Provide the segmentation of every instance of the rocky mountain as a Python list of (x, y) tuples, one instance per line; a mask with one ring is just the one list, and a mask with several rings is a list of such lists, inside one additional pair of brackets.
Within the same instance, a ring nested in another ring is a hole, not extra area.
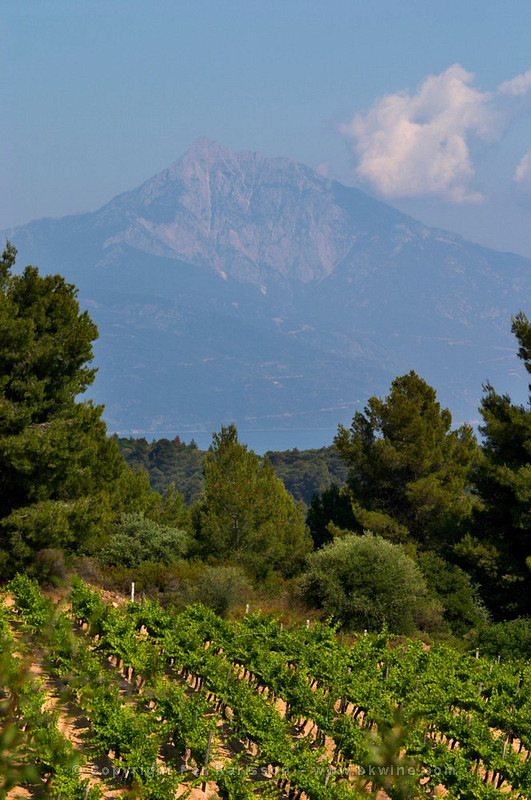
[(489, 379), (499, 389), (523, 397), (527, 383), (515, 356), (509, 316), (529, 304), (531, 293), (531, 262), (516, 255), (491, 251), (446, 232), (428, 227), (361, 192), (326, 179), (305, 166), (286, 159), (269, 159), (252, 152), (234, 153), (216, 143), (202, 138), (177, 162), (136, 189), (120, 195), (95, 213), (36, 221), (4, 233), (19, 248), (18, 264), (35, 263), (44, 271), (60, 272), (80, 288), (80, 299), (100, 328), (95, 358), (100, 369), (92, 395), (106, 406), (106, 418), (112, 431), (211, 431), (232, 420), (242, 429), (321, 428), (348, 421), (372, 393), (384, 394), (393, 377), (414, 368), (438, 390), (440, 400), (451, 408), (456, 422), (476, 418), (482, 383)]

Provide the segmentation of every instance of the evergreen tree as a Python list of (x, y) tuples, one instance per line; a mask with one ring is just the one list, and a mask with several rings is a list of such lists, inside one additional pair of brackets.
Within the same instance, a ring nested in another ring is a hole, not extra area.
[[(483, 505), (476, 515), (475, 538), (469, 537), (458, 550), (469, 568), (478, 567), (479, 555), (495, 551), (496, 558), (490, 558), (490, 570), (480, 569), (477, 576), (487, 585), (486, 596), (496, 617), (512, 616), (521, 613), (531, 613), (531, 386), (527, 405), (513, 404), (509, 395), (499, 395), (491, 385), (487, 383), (480, 409), (484, 422), (480, 429), (484, 439), (483, 451), (484, 457), (477, 472), (476, 483)], [(531, 374), (531, 323), (521, 311), (512, 321), (512, 330), (517, 339), (519, 347), (518, 353), (527, 371)]]
[(394, 380), (388, 397), (384, 400), (374, 397), (370, 398), (363, 414), (359, 412), (354, 416), (350, 431), (341, 426), (334, 442), (349, 468), (348, 483), (353, 503), (352, 508), (359, 525), (392, 540), (401, 541), (409, 535), (424, 545), (438, 546), (457, 536), (461, 525), (470, 515), (475, 502), (470, 490), (472, 468), (478, 459), (479, 449), (471, 427), (466, 425), (452, 431), (450, 410), (439, 407), (434, 390), (413, 371)]
[(291, 497), (267, 460), (260, 460), (256, 454), (238, 441), (237, 430), (233, 424), (213, 435), (213, 444), (204, 462), (205, 487), (203, 500), (199, 507), (197, 535), (204, 555), (227, 559), (245, 567), (258, 576), (275, 569), (289, 576), (300, 569), (304, 558), (311, 547), (311, 541), (302, 512)]
[(333, 484), (319, 493), (314, 493), (307, 514), (306, 519), (312, 538), (314, 546), (317, 550), (330, 542), (334, 539), (330, 529), (330, 522), (337, 528), (355, 532), (361, 532), (362, 528), (354, 515), (352, 507), (352, 499), (347, 487), (340, 488), (337, 484)]
[(116, 508), (132, 510), (148, 496), (147, 482), (127, 471), (114, 441), (107, 438), (105, 425), (101, 418), (102, 408), (94, 406), (90, 401), (78, 402), (77, 398), (94, 380), (95, 370), (89, 366), (97, 330), (86, 312), (80, 313), (76, 288), (59, 276), (41, 276), (36, 268), (28, 265), (20, 276), (12, 273), (17, 251), (8, 243), (0, 261), (0, 576), (26, 565), (40, 548), (62, 547), (85, 550), (100, 533), (103, 521), (113, 519)]

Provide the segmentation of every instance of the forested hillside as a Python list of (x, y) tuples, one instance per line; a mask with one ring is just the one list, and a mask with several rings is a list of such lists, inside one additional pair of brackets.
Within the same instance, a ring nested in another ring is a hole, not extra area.
[[(193, 439), (187, 445), (178, 436), (172, 440), (164, 439), (154, 440), (150, 443), (144, 438), (120, 438), (115, 436), (120, 451), (131, 468), (147, 470), (151, 487), (161, 493), (165, 492), (172, 482), (189, 504), (197, 501), (204, 487), (203, 464), (206, 451), (199, 450)], [(347, 469), (336, 448), (331, 446), (318, 449), (277, 451), (268, 451), (265, 455), (272, 465), (276, 474), (283, 482), (286, 488), (295, 500), (302, 500), (305, 505), (309, 505), (314, 494), (328, 488), (333, 482), (340, 486), (344, 484), (347, 474)]]
[(199, 450), (194, 440), (187, 444), (181, 441), (179, 437), (170, 440), (165, 438), (148, 443), (144, 437), (138, 438), (118, 438), (115, 434), (114, 438), (123, 457), (132, 469), (147, 471), (151, 487), (156, 491), (164, 493), (172, 483), (184, 497), (188, 504), (195, 502), (199, 497), (204, 487), (203, 466), (205, 451)]

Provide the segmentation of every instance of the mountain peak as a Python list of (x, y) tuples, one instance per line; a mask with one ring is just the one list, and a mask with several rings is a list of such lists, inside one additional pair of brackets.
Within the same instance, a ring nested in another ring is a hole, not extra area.
[(170, 168), (175, 167), (183, 162), (192, 161), (207, 162), (211, 163), (219, 159), (232, 159), (236, 156), (230, 149), (218, 142), (205, 136), (202, 136), (195, 140), (188, 149)]
[[(293, 282), (307, 284), (331, 274), (348, 256), (360, 236), (367, 236), (376, 219), (383, 223), (381, 204), (356, 190), (334, 184), (304, 164), (285, 158), (268, 158), (257, 152), (245, 151), (235, 153), (223, 145), (206, 137), (201, 137), (194, 142), (180, 159), (133, 191), (114, 199), (104, 211), (121, 216), (121, 228), (106, 240), (105, 246), (125, 244), (148, 253), (181, 260), (197, 266), (208, 267), (218, 273), (258, 287), (266, 286), (271, 281), (285, 285)], [(407, 219), (398, 212), (386, 207), (387, 211), (386, 226), (391, 230)]]
[(476, 413), (481, 384), (487, 379), (514, 394), (526, 383), (511, 360), (491, 360), (496, 348), (513, 346), (509, 317), (531, 293), (530, 261), (488, 250), (427, 227), (358, 190), (328, 180), (300, 162), (246, 151), (235, 153), (211, 139), (200, 138), (178, 161), (134, 190), (121, 195), (95, 213), (55, 221), (45, 220), (20, 227), (11, 237), (23, 263), (38, 263), (41, 269), (63, 272), (81, 291), (101, 331), (100, 402), (105, 400), (115, 428), (181, 430), (186, 426), (212, 430), (231, 419), (241, 427), (296, 426), (332, 427), (366, 397), (384, 392), (395, 375), (414, 369), (434, 385), (447, 387), (441, 402), (453, 406), (463, 420)]
[(331, 184), (328, 180), (309, 167), (295, 160), (280, 157), (268, 158), (258, 151), (250, 150), (233, 151), (226, 146), (208, 137), (203, 136), (194, 141), (183, 155), (161, 174), (177, 177), (188, 169), (210, 171), (214, 170), (233, 171), (235, 176), (242, 177), (248, 184), (250, 176), (261, 180), (267, 175), (276, 182), (289, 183), (296, 181), (325, 186)]

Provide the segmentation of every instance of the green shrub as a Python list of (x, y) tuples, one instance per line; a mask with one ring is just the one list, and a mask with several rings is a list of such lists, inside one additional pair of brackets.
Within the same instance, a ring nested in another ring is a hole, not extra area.
[(122, 514), (120, 521), (113, 532), (107, 544), (103, 547), (98, 556), (101, 563), (109, 566), (136, 567), (144, 563), (152, 563), (169, 564), (186, 555), (190, 543), (188, 534), (183, 531), (163, 525), (144, 517), (142, 512)]
[(28, 569), (28, 573), (39, 580), (39, 583), (43, 586), (54, 586), (59, 585), (66, 580), (68, 573), (63, 551), (59, 548), (46, 548), (37, 552), (35, 559), (35, 563)]
[(226, 616), (234, 606), (244, 604), (249, 601), (254, 591), (244, 570), (234, 565), (205, 565), (200, 562), (190, 562), (186, 564), (182, 562), (171, 567), (174, 576), (168, 585), (168, 592), (171, 602), (180, 608), (198, 602), (210, 608), (221, 616)]
[(225, 616), (233, 606), (247, 602), (252, 592), (252, 588), (244, 571), (240, 567), (230, 566), (207, 566), (202, 574), (200, 584), (196, 587), (199, 591), (197, 599), (220, 615)]
[(488, 626), (479, 631), (474, 640), (473, 649), (479, 649), (481, 654), (496, 657), (500, 655), (503, 660), (522, 659), (527, 661), (531, 659), (531, 618), (521, 618), (499, 623)]
[(301, 582), (302, 593), (307, 602), (323, 610), (326, 616), (331, 618), (347, 630), (379, 630), (386, 624), (393, 633), (407, 634), (414, 631), (416, 621), (427, 601), (427, 587), (419, 568), (400, 546), (367, 532), (363, 535), (348, 534), (309, 556), (308, 569)]
[(129, 595), (131, 588), (131, 582), (135, 583), (136, 598), (139, 599), (143, 596), (160, 599), (162, 594), (166, 591), (170, 579), (169, 566), (159, 563), (145, 562), (136, 567), (126, 567), (121, 565), (113, 566), (102, 566), (98, 582), (106, 589)]

